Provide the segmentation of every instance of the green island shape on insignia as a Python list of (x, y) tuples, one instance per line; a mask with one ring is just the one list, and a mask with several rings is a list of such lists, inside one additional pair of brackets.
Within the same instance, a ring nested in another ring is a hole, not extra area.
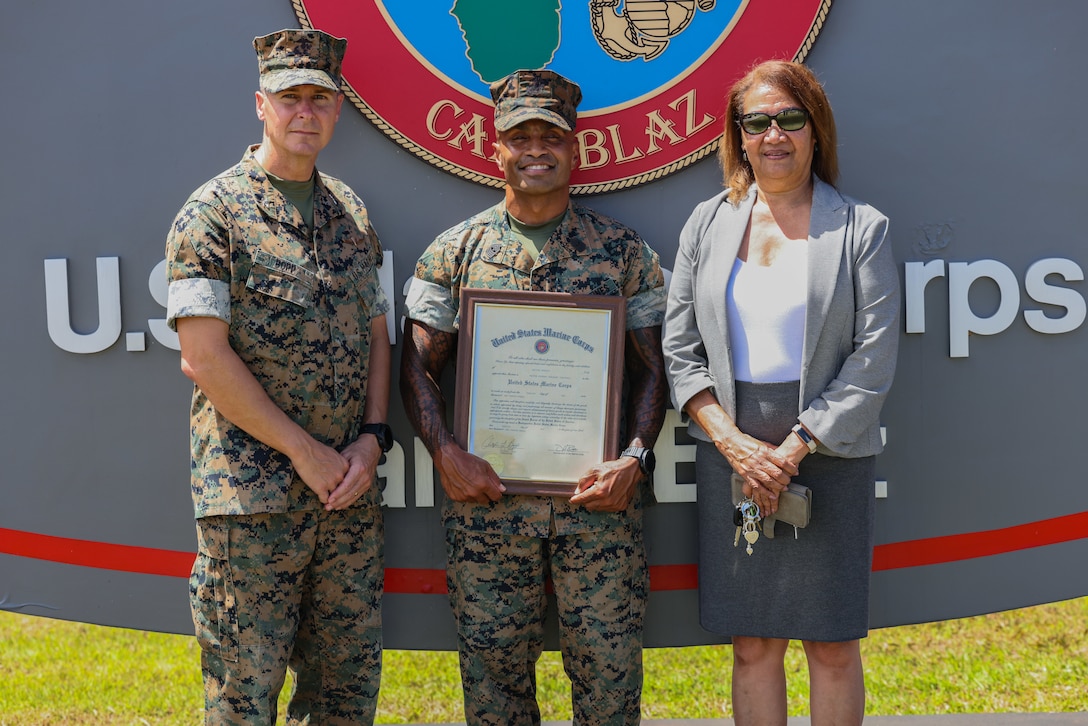
[(450, 12), (458, 20), (467, 48), (467, 55), (476, 74), (486, 83), (494, 82), (519, 69), (542, 69), (550, 63), (560, 44), (560, 0), (510, 0), (498, 3), (493, 0), (455, 0)]

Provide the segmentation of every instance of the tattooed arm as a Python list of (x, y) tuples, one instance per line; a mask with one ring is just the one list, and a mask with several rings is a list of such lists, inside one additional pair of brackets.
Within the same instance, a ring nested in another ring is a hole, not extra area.
[(626, 374), (630, 383), (627, 429), (630, 433), (628, 445), (653, 448), (663, 424), (668, 396), (668, 390), (661, 344), (661, 328), (657, 326), (628, 331), (625, 349), (625, 362)]
[(505, 488), (498, 476), (486, 461), (467, 452), (457, 444), (446, 424), (446, 402), (440, 387), (441, 374), (455, 350), (456, 334), (439, 330), (410, 318), (406, 321), (400, 371), (400, 390), (405, 412), (420, 438), (430, 453), (447, 496), (454, 501), (471, 501), (482, 504), (500, 499)]
[[(630, 384), (629, 389), (627, 428), (629, 434), (628, 445), (650, 448), (655, 444), (663, 422), (668, 392), (661, 343), (660, 326), (628, 330), (625, 341), (625, 373)], [(630, 503), (642, 477), (638, 461), (631, 457), (622, 457), (616, 461), (604, 462), (593, 468), (579, 481), (577, 492), (571, 499), (571, 503), (582, 504), (593, 511), (624, 511)]]

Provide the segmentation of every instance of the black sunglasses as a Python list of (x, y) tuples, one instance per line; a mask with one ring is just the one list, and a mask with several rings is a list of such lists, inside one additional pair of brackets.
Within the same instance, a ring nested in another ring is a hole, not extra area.
[(747, 134), (757, 135), (767, 132), (773, 120), (782, 131), (798, 131), (806, 125), (808, 117), (807, 111), (801, 108), (788, 108), (772, 116), (765, 113), (750, 113), (739, 117), (737, 123)]

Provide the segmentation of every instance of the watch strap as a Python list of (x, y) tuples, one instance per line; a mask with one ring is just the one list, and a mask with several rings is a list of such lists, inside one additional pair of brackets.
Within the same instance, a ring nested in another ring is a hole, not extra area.
[(796, 434), (807, 447), (810, 453), (814, 453), (816, 450), (818, 445), (816, 441), (802, 425), (799, 423), (792, 428), (793, 433)]
[(388, 452), (393, 446), (392, 428), (387, 423), (368, 423), (362, 425), (360, 432), (363, 434), (371, 434), (375, 436), (383, 453)]
[(626, 456), (634, 458), (638, 461), (640, 469), (644, 476), (650, 476), (653, 472), (655, 468), (655, 459), (652, 450), (644, 447), (633, 446), (629, 446), (621, 452), (620, 456)]

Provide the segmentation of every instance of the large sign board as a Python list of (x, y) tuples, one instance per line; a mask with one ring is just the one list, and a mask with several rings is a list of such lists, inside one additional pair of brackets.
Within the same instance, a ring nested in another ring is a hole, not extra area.
[[(898, 376), (883, 416), (888, 449), (878, 458), (877, 519), (872, 608), (873, 627), (957, 617), (1088, 595), (1088, 490), (1079, 471), (1088, 389), (1080, 383), (1088, 353), (1085, 313), (1082, 166), (1074, 146), (1037, 143), (1018, 108), (1051, 109), (1059, 96), (1066, 120), (1088, 115), (1088, 96), (1077, 93), (1088, 4), (1065, 2), (995, 7), (985, 0), (917, 6), (891, 0), (835, 0), (834, 7), (790, 1), (756, 39), (796, 22), (782, 56), (802, 54), (828, 87), (839, 129), (844, 191), (873, 203), (890, 217), (905, 311)], [(192, 189), (237, 160), (260, 135), (251, 97), (257, 81), (251, 37), (304, 21), (350, 37), (347, 59), (362, 62), (374, 35), (414, 24), (384, 19), (399, 12), (392, 2), (290, 4), (287, 0), (132, 2), (105, 14), (97, 4), (63, 0), (47, 4), (22, 3), (8, 18), (0, 77), (34, 99), (21, 113), (0, 114), (5, 174), (0, 203), (5, 259), (0, 267), (3, 415), (0, 419), (0, 607), (34, 615), (181, 633), (191, 632), (186, 580), (196, 547), (189, 490), (187, 416), (191, 386), (178, 369), (177, 340), (165, 327), (164, 243), (170, 221)], [(413, 263), (435, 234), (497, 201), (500, 193), (483, 178), (495, 170), (469, 150), (490, 140), (485, 83), (429, 57), (426, 37), (411, 39), (414, 63), (429, 64), (432, 86), (403, 88), (406, 108), (414, 103), (414, 144), (434, 143), (450, 167), (407, 148), (360, 109), (347, 108), (318, 166), (350, 184), (365, 199), (387, 254), (381, 280), (396, 309), (389, 322), (395, 344)], [(589, 204), (637, 228), (671, 268), (680, 228), (695, 204), (721, 188), (715, 160), (688, 158), (714, 140), (674, 144), (665, 129), (694, 140), (705, 114), (716, 117), (729, 77), (690, 85), (698, 70), (679, 64), (635, 99), (595, 101), (579, 128), (599, 131), (612, 161), (643, 150), (647, 167), (613, 163), (582, 179)], [(426, 451), (414, 436), (394, 394), (390, 419), (397, 443), (380, 470), (387, 524), (386, 641), (390, 648), (452, 648), (456, 644), (445, 589), (441, 492)], [(657, 506), (646, 513), (652, 588), (645, 636), (649, 647), (713, 642), (698, 624), (693, 446), (671, 410), (657, 448)], [(722, 53), (764, 2), (671, 3), (687, 24), (656, 57), (616, 60), (592, 37), (595, 59), (563, 68), (588, 87), (613, 64), (650, 69), (716, 22), (706, 47)], [(572, 18), (631, 23), (636, 0), (613, 6), (587, 1), (561, 3), (561, 38)], [(360, 101), (379, 107), (367, 79), (394, 79), (397, 63), (378, 57), (379, 67), (351, 66), (348, 79)], [(419, 16), (433, 13), (472, 24), (471, 4), (444, 0), (411, 5)], [(386, 15), (363, 29), (341, 23), (333, 4)], [(623, 36), (646, 49), (662, 39), (644, 33)], [(56, 48), (81, 48), (79, 56), (41, 51), (42, 36)], [(457, 54), (469, 52), (459, 27), (449, 38)], [(632, 122), (619, 115), (655, 95)], [(652, 161), (675, 155), (675, 170)], [(652, 128), (660, 151), (649, 154)], [(462, 156), (449, 144), (460, 135)]]
[(721, 132), (722, 90), (758, 59), (773, 58), (803, 59), (823, 25), (831, 0), (588, 0), (579, 3), (556, 0), (521, 0), (503, 5), (500, 13), (492, 0), (365, 0), (349, 3), (338, 0), (293, 0), (301, 23), (349, 39), (353, 52), (345, 59), (344, 72), (354, 103), (379, 129), (428, 163), (479, 183), (501, 187), (502, 176), (490, 156), (495, 138), (488, 85), (517, 69), (548, 68), (578, 81), (583, 90), (578, 129), (581, 152), (573, 182), (576, 193), (588, 194), (622, 189), (666, 176), (715, 151)]

